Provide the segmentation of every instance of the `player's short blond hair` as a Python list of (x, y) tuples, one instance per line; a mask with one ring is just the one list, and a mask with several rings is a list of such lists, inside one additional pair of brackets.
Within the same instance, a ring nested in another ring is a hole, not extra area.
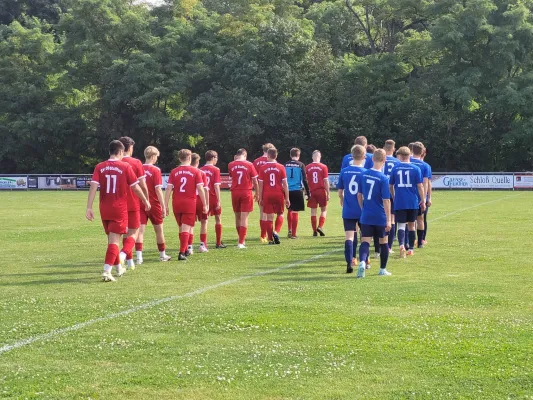
[(360, 145), (364, 147), (366, 147), (368, 143), (368, 141), (366, 137), (364, 136), (359, 136), (355, 139), (354, 144), (356, 145)]
[(144, 151), (144, 155), (146, 159), (149, 159), (155, 156), (159, 156), (160, 154), (159, 150), (156, 147), (152, 146), (148, 146)]
[(269, 149), (275, 148), (275, 146), (271, 143), (265, 143), (262, 147), (263, 153), (267, 153)]
[(396, 154), (399, 158), (403, 159), (410, 158), (408, 157), (412, 154), (411, 153), (410, 149), (406, 146), (401, 146), (403, 147), (400, 147), (396, 153)]
[(393, 151), (395, 147), (395, 143), (394, 140), (388, 139), (390, 140), (386, 140), (384, 147), (384, 150), (388, 152), (391, 151)]
[(386, 152), (382, 149), (376, 149), (373, 154), (372, 158), (374, 162), (384, 162), (386, 159)]
[(365, 159), (366, 155), (366, 151), (364, 147), (360, 145), (353, 145), (351, 149), (351, 154), (354, 160), (359, 161)]
[(200, 159), (201, 158), (199, 154), (197, 153), (192, 153), (191, 156), (191, 165), (195, 166), (199, 165)]
[(178, 158), (180, 162), (184, 162), (187, 161), (192, 154), (191, 150), (187, 149), (180, 149), (178, 153)]
[(274, 147), (272, 147), (267, 149), (267, 154), (268, 158), (272, 159), (276, 159), (278, 155), (278, 152), (276, 148)]

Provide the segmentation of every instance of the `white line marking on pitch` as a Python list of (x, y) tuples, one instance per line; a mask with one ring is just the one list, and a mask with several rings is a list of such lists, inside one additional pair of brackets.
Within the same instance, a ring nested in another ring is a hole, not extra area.
[[(310, 258), (273, 269), (239, 277), (202, 288), (196, 290), (182, 295), (176, 295), (145, 303), (135, 307), (115, 313), (76, 324), (69, 327), (56, 329), (44, 334), (36, 335), (19, 341), (12, 344), (6, 344), (0, 348), (0, 355), (36, 342), (46, 340), (70, 332), (77, 331), (93, 324), (106, 321), (131, 314), (138, 311), (151, 308), (164, 303), (185, 298), (193, 297), (218, 288), (240, 282), (252, 278), (266, 275), (308, 263), (340, 251), (340, 249), (321, 254)], [(506, 196), (502, 198), (464, 208), (428, 221), (432, 222), (478, 207), (507, 199), (517, 197), (524, 193), (513, 196)]]
[(497, 199), (482, 203), (477, 204), (472, 206), (461, 209), (444, 215), (430, 220), (427, 222), (434, 222), (438, 220), (446, 218), (465, 211), (483, 206), (489, 204), (493, 203), (512, 198), (518, 197), (524, 194), (525, 193), (521, 193), (516, 195), (511, 196), (507, 196)]
[(193, 297), (218, 288), (240, 282), (245, 280), (270, 274), (300, 265), (306, 264), (326, 256), (341, 251), (335, 250), (312, 257), (308, 259), (296, 262), (277, 268), (258, 272), (254, 274), (243, 276), (198, 289), (194, 291), (185, 294), (172, 296), (156, 300), (133, 307), (132, 308), (83, 322), (64, 328), (56, 329), (44, 334), (36, 335), (19, 341), (12, 344), (6, 344), (0, 348), (0, 355), (36, 342), (46, 340), (70, 332), (76, 331), (99, 322), (102, 322), (128, 315), (141, 310), (149, 309), (161, 304), (176, 300)]

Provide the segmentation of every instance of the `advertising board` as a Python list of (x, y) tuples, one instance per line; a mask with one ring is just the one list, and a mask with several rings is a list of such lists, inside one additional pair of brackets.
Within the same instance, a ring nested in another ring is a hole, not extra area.
[(516, 174), (514, 177), (514, 188), (519, 189), (533, 189), (533, 173), (529, 173), (531, 174)]
[(0, 189), (27, 189), (28, 185), (27, 176), (13, 176), (5, 177), (0, 176)]
[(434, 189), (513, 189), (513, 174), (508, 174), (502, 175), (492, 174), (448, 175), (449, 174), (444, 175), (434, 174), (432, 181), (432, 185)]

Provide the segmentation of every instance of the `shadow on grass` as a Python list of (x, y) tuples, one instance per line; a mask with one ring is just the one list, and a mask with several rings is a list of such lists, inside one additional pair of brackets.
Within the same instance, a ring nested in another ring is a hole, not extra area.
[(97, 276), (89, 278), (67, 279), (42, 280), (38, 280), (22, 282), (0, 283), (0, 287), (19, 286), (35, 286), (48, 285), (65, 284), (78, 283), (82, 284), (95, 283), (99, 281)]

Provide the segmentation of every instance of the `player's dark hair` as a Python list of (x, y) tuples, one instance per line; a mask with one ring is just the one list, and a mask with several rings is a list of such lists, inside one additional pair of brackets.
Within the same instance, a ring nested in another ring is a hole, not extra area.
[(196, 153), (192, 153), (191, 156), (191, 165), (198, 165), (201, 157), (200, 156), (200, 155)]
[(125, 147), (121, 141), (117, 140), (114, 140), (110, 142), (109, 147), (109, 154), (112, 155), (117, 155), (121, 152), (120, 151), (125, 149)]
[(247, 155), (247, 150), (243, 148), (241, 148), (237, 150), (236, 155), (236, 156), (240, 156)]
[(367, 153), (372, 154), (377, 150), (375, 149), (377, 149), (375, 145), (371, 144), (369, 145), (367, 145), (366, 148)]
[(215, 158), (218, 158), (218, 154), (217, 152), (213, 150), (210, 150), (205, 153), (205, 160), (207, 161), (211, 161)]
[(298, 148), (292, 148), (290, 151), (290, 157), (299, 157), (301, 153), (301, 150)]
[(276, 148), (272, 147), (267, 150), (267, 156), (271, 159), (276, 159), (278, 154), (278, 152)]
[(364, 147), (366, 147), (368, 142), (366, 137), (364, 136), (359, 136), (355, 139), (354, 144), (356, 145), (360, 145)]
[(414, 142), (410, 142), (412, 143), (408, 143), (410, 144), (407, 146), (410, 150), (412, 153), (413, 148), (415, 143)]
[(424, 149), (423, 145), (419, 142), (415, 142), (414, 144), (413, 142), (412, 152), (414, 156), (421, 156)]
[(125, 136), (118, 139), (124, 146), (124, 149), (125, 151), (129, 151), (130, 147), (131, 147), (136, 144), (135, 143), (134, 141), (131, 137)]

